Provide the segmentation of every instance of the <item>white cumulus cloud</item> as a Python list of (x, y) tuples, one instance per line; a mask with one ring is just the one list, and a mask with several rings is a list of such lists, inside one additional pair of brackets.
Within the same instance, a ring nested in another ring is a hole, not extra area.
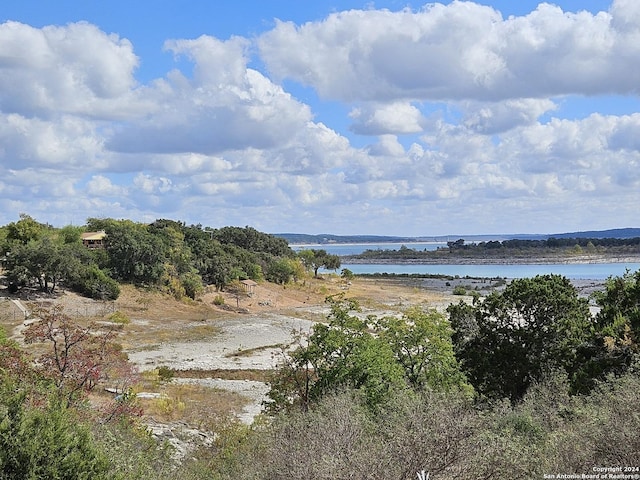
[(504, 18), (493, 8), (470, 2), (455, 1), (447, 5), (432, 3), (416, 11), (357, 10), (335, 13), (322, 20), (297, 26), (290, 22), (279, 22), (274, 29), (262, 35), (259, 40), (260, 51), (271, 72), (279, 78), (290, 78), (315, 88), (324, 97), (348, 101), (435, 100), (471, 99), (480, 101), (544, 97), (572, 94), (636, 93), (640, 78), (637, 61), (640, 50), (640, 24), (637, 20), (637, 2), (630, 0), (616, 0), (609, 11), (595, 14), (585, 11), (571, 13), (549, 3), (541, 3), (536, 10), (525, 16)]

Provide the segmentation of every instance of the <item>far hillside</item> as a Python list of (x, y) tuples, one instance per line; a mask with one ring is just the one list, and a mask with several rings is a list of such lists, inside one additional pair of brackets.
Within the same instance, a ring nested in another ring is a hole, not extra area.
[(412, 237), (390, 236), (368, 235), (344, 235), (322, 234), (309, 234), (283, 233), (281, 234), (275, 234), (275, 236), (286, 239), (289, 244), (296, 245), (311, 245), (355, 243), (395, 243), (425, 241), (432, 241), (434, 238), (422, 238)]
[(358, 244), (375, 243), (408, 243), (431, 242), (446, 242), (462, 238), (467, 242), (480, 242), (512, 240), (546, 240), (550, 238), (581, 238), (602, 239), (609, 238), (624, 239), (640, 237), (640, 228), (621, 228), (606, 230), (548, 234), (493, 234), (461, 235), (451, 234), (447, 235), (431, 236), (426, 235), (413, 237), (403, 236), (357, 235), (314, 234), (280, 233), (273, 235), (284, 239), (290, 244), (297, 245), (304, 244), (308, 245), (313, 244), (335, 244), (354, 243)]
[(554, 234), (553, 237), (560, 238), (596, 238), (600, 239), (605, 238), (613, 238), (626, 239), (640, 237), (640, 228), (622, 228), (618, 229), (614, 229), (598, 231), (589, 231)]

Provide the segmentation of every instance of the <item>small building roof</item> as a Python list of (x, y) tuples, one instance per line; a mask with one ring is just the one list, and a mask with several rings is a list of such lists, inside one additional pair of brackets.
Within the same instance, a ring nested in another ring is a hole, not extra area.
[(245, 279), (247, 280), (242, 280), (241, 283), (248, 286), (256, 286), (257, 284), (256, 282), (250, 279)]
[(105, 238), (107, 234), (103, 231), (99, 231), (97, 232), (85, 232), (81, 234), (81, 239), (84, 240), (101, 240)]

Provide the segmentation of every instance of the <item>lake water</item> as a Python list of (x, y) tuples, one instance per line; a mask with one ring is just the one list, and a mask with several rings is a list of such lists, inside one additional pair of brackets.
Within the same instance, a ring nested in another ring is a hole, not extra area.
[[(342, 264), (341, 269), (346, 268), (357, 274), (387, 273), (392, 274), (433, 274), (466, 277), (493, 278), (497, 277), (510, 278), (529, 278), (537, 275), (550, 274), (562, 275), (570, 279), (591, 279), (604, 280), (611, 276), (622, 276), (627, 269), (633, 272), (640, 270), (640, 263), (594, 263), (592, 264), (540, 264), (484, 265), (480, 264), (470, 265), (462, 265), (444, 264), (440, 265), (372, 264)], [(399, 249), (402, 245), (417, 250), (435, 250), (440, 247), (446, 247), (446, 243), (433, 242), (399, 244), (394, 243), (372, 244), (339, 244), (291, 246), (296, 251), (306, 248), (323, 249), (332, 254), (343, 255), (355, 255), (369, 249)]]
[(380, 243), (358, 244), (329, 244), (307, 245), (289, 245), (293, 250), (297, 251), (305, 249), (325, 249), (328, 253), (342, 256), (359, 254), (367, 250), (397, 250), (404, 246), (419, 251), (425, 250), (430, 251), (434, 251), (441, 247), (447, 247), (446, 242), (420, 242), (418, 243)]
[(386, 265), (374, 264), (342, 264), (341, 269), (346, 268), (356, 274), (388, 273), (393, 274), (437, 274), (464, 277), (494, 278), (498, 277), (507, 278), (527, 278), (545, 274), (558, 274), (570, 279), (585, 279), (604, 280), (611, 276), (622, 276), (627, 269), (634, 272), (640, 269), (640, 263), (603, 263), (601, 264), (538, 264), (484, 265), (480, 264), (470, 265), (454, 265), (450, 264), (434, 265), (415, 265), (393, 264)]

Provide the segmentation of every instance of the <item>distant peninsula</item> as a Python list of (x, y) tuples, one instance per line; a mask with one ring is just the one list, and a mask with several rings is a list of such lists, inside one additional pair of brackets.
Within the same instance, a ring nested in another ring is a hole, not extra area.
[(552, 238), (563, 239), (569, 238), (584, 239), (605, 239), (609, 238), (620, 239), (630, 239), (640, 237), (640, 228), (620, 228), (606, 230), (594, 231), (572, 232), (549, 234), (494, 234), (460, 235), (455, 234), (431, 236), (427, 235), (421, 236), (394, 236), (372, 235), (346, 235), (322, 234), (278, 233), (273, 236), (284, 238), (290, 245), (313, 245), (385, 243), (421, 243), (428, 242), (445, 243), (462, 239), (468, 243), (473, 243), (493, 241), (518, 240), (547, 240)]
[(441, 247), (435, 250), (417, 249), (403, 245), (398, 249), (368, 249), (360, 254), (341, 257), (343, 263), (404, 264), (544, 264), (579, 263), (640, 262), (640, 237), (626, 238), (559, 238), (554, 237), (540, 240), (514, 239), (501, 241), (493, 240), (468, 243), (463, 239), (447, 242), (446, 247)]

